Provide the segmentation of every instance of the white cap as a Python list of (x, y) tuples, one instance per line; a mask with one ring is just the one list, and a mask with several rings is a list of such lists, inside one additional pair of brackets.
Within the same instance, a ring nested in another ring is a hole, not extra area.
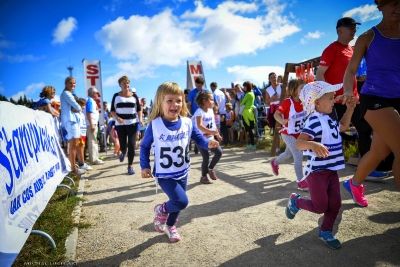
[(134, 87), (130, 88), (130, 90), (131, 92), (136, 93), (136, 88), (132, 88)]

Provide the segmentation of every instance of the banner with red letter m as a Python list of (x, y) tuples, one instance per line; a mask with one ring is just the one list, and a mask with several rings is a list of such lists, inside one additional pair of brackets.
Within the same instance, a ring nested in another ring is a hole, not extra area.
[(88, 94), (88, 90), (92, 87), (96, 88), (100, 94), (100, 99), (96, 100), (100, 115), (99, 118), (99, 123), (100, 125), (104, 125), (104, 120), (103, 99), (102, 85), (101, 70), (100, 61), (98, 60), (83, 60), (84, 70), (84, 77), (85, 91), (86, 95)]
[(0, 101), (0, 267), (11, 266), (28, 238), (37, 219), (43, 211), (56, 189), (70, 169), (70, 163), (62, 151), (56, 122), (58, 118), (54, 118), (48, 112), (34, 110), (7, 102)]
[[(203, 67), (201, 61), (187, 61), (187, 89), (193, 89), (195, 86), (195, 81), (197, 77), (203, 77), (205, 81), (205, 77)], [(208, 88), (205, 82), (204, 87)]]

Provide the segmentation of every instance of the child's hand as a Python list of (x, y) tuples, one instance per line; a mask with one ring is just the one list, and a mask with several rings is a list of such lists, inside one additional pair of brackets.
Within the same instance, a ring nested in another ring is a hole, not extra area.
[(329, 152), (328, 148), (323, 145), (319, 143), (315, 143), (314, 141), (313, 145), (312, 150), (316, 155), (317, 157), (322, 158), (327, 158), (329, 156)]
[(219, 146), (219, 142), (215, 140), (210, 140), (208, 145), (208, 149), (209, 147), (210, 149), (215, 148)]
[(283, 119), (281, 125), (286, 125), (288, 123), (288, 119), (285, 119), (284, 121)]
[(222, 141), (222, 138), (220, 134), (218, 133), (214, 136), (216, 136), (218, 141)]
[(353, 109), (356, 107), (358, 100), (354, 97), (353, 96), (350, 100), (346, 101), (346, 105), (347, 109), (355, 110)]
[(152, 174), (150, 169), (146, 168), (147, 169), (143, 169), (141, 172), (142, 179), (143, 178), (153, 178)]

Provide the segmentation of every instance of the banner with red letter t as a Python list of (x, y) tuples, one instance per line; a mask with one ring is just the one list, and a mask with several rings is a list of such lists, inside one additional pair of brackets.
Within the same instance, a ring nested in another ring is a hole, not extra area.
[(100, 94), (100, 99), (96, 100), (98, 108), (99, 108), (99, 125), (104, 125), (104, 119), (103, 100), (102, 83), (101, 74), (101, 70), (100, 61), (98, 60), (83, 60), (84, 70), (84, 76), (85, 92), (87, 96), (88, 91), (91, 87), (95, 87)]
[[(187, 89), (191, 89), (195, 88), (195, 81), (197, 77), (203, 77), (205, 81), (205, 77), (201, 61), (187, 61)], [(207, 88), (206, 82), (204, 85), (205, 88)]]

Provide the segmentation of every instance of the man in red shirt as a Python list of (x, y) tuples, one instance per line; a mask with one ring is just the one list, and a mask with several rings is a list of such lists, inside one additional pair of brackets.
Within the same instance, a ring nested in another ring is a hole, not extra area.
[[(354, 39), (357, 27), (360, 23), (349, 17), (343, 17), (337, 21), (336, 29), (338, 37), (336, 41), (332, 43), (324, 50), (320, 59), (320, 64), (317, 71), (316, 80), (325, 81), (331, 84), (338, 84), (343, 83), (344, 75), (349, 62), (353, 54), (354, 48), (348, 44)], [(369, 151), (371, 143), (371, 137), (372, 130), (369, 124), (364, 120), (360, 120), (360, 110), (359, 105), (357, 105), (352, 115), (351, 122), (358, 132), (358, 146), (361, 157)], [(346, 110), (346, 105), (342, 105), (341, 101), (339, 101), (333, 105), (335, 108), (332, 115), (339, 122)], [(373, 180), (386, 178), (388, 174), (374, 170), (368, 177), (369, 180)], [(357, 81), (354, 75), (353, 92), (357, 99), (359, 98), (357, 88)], [(335, 92), (335, 98), (343, 94), (343, 87), (339, 90)]]

